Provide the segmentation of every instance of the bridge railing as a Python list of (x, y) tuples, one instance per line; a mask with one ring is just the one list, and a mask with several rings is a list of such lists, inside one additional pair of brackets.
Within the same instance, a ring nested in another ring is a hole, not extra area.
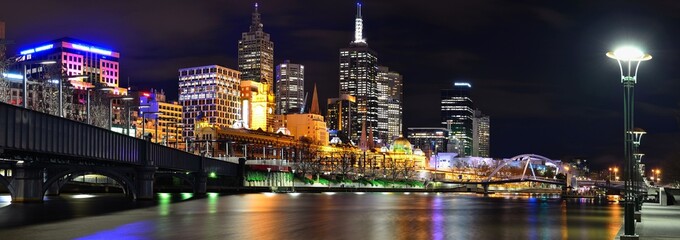
[(232, 162), (215, 159), (210, 158), (206, 158), (204, 162), (204, 170), (209, 173), (213, 172), (220, 175), (225, 175), (236, 176), (238, 172), (238, 168), (234, 166), (239, 163), (232, 163)]
[(146, 149), (148, 149), (148, 153), (147, 157), (150, 162), (155, 166), (160, 168), (180, 170), (187, 171), (199, 171), (201, 166), (201, 156), (196, 155), (176, 149), (171, 148), (149, 142), (144, 142), (146, 145)]
[(23, 153), (29, 153), (33, 155), (57, 156), (71, 158), (87, 159), (118, 162), (130, 164), (142, 164), (140, 157), (140, 140), (91, 125), (11, 105), (4, 103), (0, 103), (0, 148), (14, 152)]
[(77, 159), (103, 161), (136, 165), (151, 165), (159, 168), (182, 171), (201, 172), (201, 167), (206, 171), (213, 172), (223, 175), (236, 175), (237, 169), (237, 164), (203, 157), (179, 150), (146, 141), (80, 122), (7, 104), (0, 102), (0, 148), (0, 152), (10, 157), (22, 158), (43, 156), (50, 158)]

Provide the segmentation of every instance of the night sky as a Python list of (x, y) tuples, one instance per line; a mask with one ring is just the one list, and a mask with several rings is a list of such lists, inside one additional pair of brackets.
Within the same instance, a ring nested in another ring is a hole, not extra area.
[[(474, 105), (491, 117), (491, 157), (503, 158), (525, 153), (535, 153), (554, 159), (581, 157), (588, 159), (598, 168), (621, 163), (623, 143), (622, 86), (616, 61), (606, 57), (605, 53), (623, 44), (636, 44), (655, 58), (640, 67), (635, 99), (635, 125), (648, 131), (640, 148), (650, 169), (662, 161), (680, 160), (680, 72), (680, 1), (669, 0), (649, 1), (480, 1), (439, 1), (365, 0), (363, 4), (364, 34), (370, 47), (377, 51), (380, 64), (404, 75), (404, 127), (439, 127), (439, 90), (448, 87), (455, 81), (466, 81), (472, 84)], [(177, 99), (177, 69), (187, 67), (215, 64), (237, 69), (237, 42), (249, 26), (254, 1), (42, 1), (5, 1), (0, 9), (0, 19), (7, 23), (7, 39), (14, 41), (8, 50), (11, 54), (50, 40), (68, 36), (121, 52), (121, 82), (124, 87), (128, 77), (133, 86), (141, 88), (163, 88), (171, 99)], [(338, 96), (338, 49), (348, 46), (353, 37), (355, 1), (259, 1), (265, 32), (270, 33), (275, 45), (275, 65), (286, 59), (306, 66), (306, 89), (311, 90), (314, 83), (318, 83), (320, 104), (325, 108), (325, 99)]]

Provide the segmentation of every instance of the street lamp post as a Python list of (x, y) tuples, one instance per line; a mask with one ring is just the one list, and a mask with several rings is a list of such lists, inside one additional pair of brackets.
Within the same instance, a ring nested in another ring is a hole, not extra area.
[(623, 83), (624, 91), (624, 178), (625, 194), (624, 221), (624, 236), (631, 237), (636, 237), (635, 230), (635, 221), (634, 217), (635, 205), (635, 196), (633, 192), (633, 143), (632, 134), (628, 134), (633, 131), (633, 106), (634, 86), (637, 80), (637, 72), (641, 62), (652, 59), (651, 55), (646, 54), (639, 49), (632, 47), (624, 47), (608, 53), (606, 55), (611, 58), (616, 59), (620, 67), (621, 81)]
[(639, 148), (641, 141), (642, 136), (647, 133), (643, 129), (639, 128), (635, 128), (630, 132), (628, 133), (632, 135), (633, 147), (633, 154), (634, 160), (633, 164), (634, 168), (633, 174), (634, 180), (634, 187), (636, 195), (636, 215), (641, 210), (642, 202), (642, 193), (641, 191), (642, 185), (641, 183), (642, 175), (639, 169), (641, 163), (641, 159), (645, 155), (639, 152)]

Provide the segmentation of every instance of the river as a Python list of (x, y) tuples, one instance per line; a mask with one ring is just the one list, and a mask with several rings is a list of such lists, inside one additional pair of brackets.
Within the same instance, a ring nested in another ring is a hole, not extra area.
[(232, 239), (482, 239), (613, 239), (621, 227), (623, 208), (618, 204), (598, 204), (582, 199), (563, 201), (558, 198), (533, 197), (518, 195), (494, 195), (489, 197), (473, 194), (449, 193), (313, 193), (277, 194), (267, 193), (232, 195), (220, 195), (214, 192), (199, 198), (190, 193), (159, 193), (154, 201), (129, 201), (120, 194), (63, 194), (58, 197), (50, 197), (42, 204), (9, 204), (9, 196), (0, 194), (0, 239)]

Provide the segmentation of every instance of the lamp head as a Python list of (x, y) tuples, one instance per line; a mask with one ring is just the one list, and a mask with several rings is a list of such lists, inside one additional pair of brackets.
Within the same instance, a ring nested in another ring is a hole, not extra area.
[(630, 46), (625, 46), (609, 52), (606, 55), (611, 58), (623, 61), (645, 61), (649, 60), (653, 57), (652, 56), (648, 54), (646, 54), (641, 50), (638, 48)]

